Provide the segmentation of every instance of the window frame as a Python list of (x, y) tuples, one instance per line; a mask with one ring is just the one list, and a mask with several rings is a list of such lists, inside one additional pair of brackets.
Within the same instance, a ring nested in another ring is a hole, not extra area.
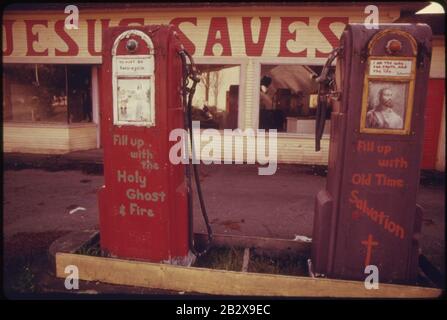
[(60, 60), (56, 62), (52, 61), (42, 61), (37, 58), (36, 62), (31, 62), (28, 60), (24, 61), (20, 60), (3, 61), (4, 65), (37, 65), (41, 64), (52, 65), (61, 65), (65, 66), (65, 68), (69, 65), (81, 65), (90, 67), (91, 86), (92, 112), (92, 121), (87, 123), (81, 123), (77, 122), (71, 123), (68, 120), (68, 106), (67, 109), (67, 122), (35, 121), (29, 121), (7, 120), (3, 119), (3, 124), (15, 124), (19, 125), (24, 124), (29, 125), (49, 127), (53, 126), (56, 127), (66, 127), (75, 126), (81, 124), (89, 125), (87, 124), (95, 125), (99, 125), (99, 94), (98, 90), (100, 85), (99, 82), (98, 72), (99, 74), (98, 67), (100, 65), (88, 63), (84, 63), (84, 61), (78, 61), (75, 63), (67, 63), (67, 59)]
[[(238, 122), (238, 129), (245, 130), (245, 117), (246, 107), (245, 103), (246, 87), (246, 75), (248, 60), (247, 58), (219, 57), (194, 57), (194, 61), (200, 71), (200, 65), (226, 64), (240, 67), (239, 76), (239, 82), (238, 105)], [(224, 129), (215, 129), (223, 133)], [(206, 129), (200, 128), (201, 132)]]
[[(305, 57), (301, 58), (256, 58), (252, 59), (253, 63), (253, 84), (259, 84), (261, 80), (261, 69), (262, 65), (307, 65), (324, 66), (326, 60), (319, 58), (310, 58)], [(252, 96), (252, 125), (255, 130), (259, 130), (259, 123), (260, 101), (260, 93), (257, 86), (253, 87)], [(314, 133), (310, 134), (302, 133), (297, 133), (277, 132), (277, 137), (298, 138), (314, 138)], [(329, 138), (329, 134), (323, 134), (322, 138)], [(332, 65), (335, 66), (335, 63)]]

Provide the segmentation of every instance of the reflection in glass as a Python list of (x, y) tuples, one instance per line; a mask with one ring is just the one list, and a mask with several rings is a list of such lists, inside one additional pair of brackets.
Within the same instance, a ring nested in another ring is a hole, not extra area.
[(91, 67), (78, 65), (69, 66), (63, 65), (17, 64), (3, 64), (3, 113), (4, 121), (31, 122), (55, 122), (59, 123), (76, 122), (92, 122), (91, 87)]
[(203, 64), (197, 66), (201, 73), (201, 80), (197, 87), (192, 104), (193, 108), (192, 113), (193, 120), (200, 121), (201, 128), (230, 129), (234, 129), (238, 128), (239, 90), (240, 66), (230, 65), (221, 65), (213, 64), (207, 65)]

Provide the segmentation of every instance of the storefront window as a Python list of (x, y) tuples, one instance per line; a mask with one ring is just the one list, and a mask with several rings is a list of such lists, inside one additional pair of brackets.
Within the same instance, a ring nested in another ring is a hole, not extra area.
[[(315, 118), (317, 102), (318, 85), (315, 79), (321, 72), (322, 66), (294, 65), (286, 65), (261, 65), (260, 83), (259, 116), (259, 129), (275, 129), (279, 132), (296, 133), (313, 133), (315, 129)], [(330, 109), (327, 114), (328, 119), (330, 115)]]
[(4, 121), (25, 122), (36, 122), (65, 123), (92, 122), (91, 85), (91, 70), (89, 66), (68, 65), (14, 64), (3, 64), (3, 115)]
[(236, 129), (238, 125), (239, 93), (240, 65), (234, 65), (200, 64), (198, 67), (201, 73), (201, 80), (197, 87), (193, 102), (192, 118), (196, 121), (200, 121), (201, 128), (230, 129)]

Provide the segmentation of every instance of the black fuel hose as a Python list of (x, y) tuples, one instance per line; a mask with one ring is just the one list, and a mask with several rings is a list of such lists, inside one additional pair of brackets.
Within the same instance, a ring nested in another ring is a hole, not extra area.
[[(191, 250), (197, 257), (204, 255), (208, 250), (210, 248), (213, 236), (212, 229), (210, 225), (199, 178), (199, 170), (197, 165), (195, 162), (195, 154), (193, 133), (192, 126), (192, 102), (195, 92), (196, 86), (200, 79), (192, 57), (187, 51), (183, 49), (179, 53), (182, 61), (183, 69), (183, 86), (182, 90), (184, 109), (184, 122), (185, 128), (189, 128), (191, 147), (192, 163), (189, 163), (189, 156), (188, 159), (188, 164), (186, 167), (188, 201), (189, 227), (189, 242)], [(191, 166), (192, 166), (198, 197), (203, 218), (206, 225), (208, 237), (207, 242), (204, 249), (199, 251), (195, 248), (194, 241), (193, 216), (193, 206), (191, 174)], [(192, 80), (191, 88), (188, 88), (189, 79)], [(188, 143), (186, 143), (186, 148), (188, 148)], [(190, 61), (188, 66), (187, 59)], [(186, 156), (190, 153), (186, 152)]]
[(337, 47), (330, 53), (328, 58), (322, 70), (320, 75), (315, 79), (318, 84), (318, 100), (316, 114), (315, 139), (315, 151), (320, 151), (321, 146), (320, 144), (324, 130), (325, 126), (326, 115), (328, 107), (328, 95), (331, 91), (331, 80), (329, 76), (329, 68), (331, 67), (332, 63), (338, 56), (342, 48)]

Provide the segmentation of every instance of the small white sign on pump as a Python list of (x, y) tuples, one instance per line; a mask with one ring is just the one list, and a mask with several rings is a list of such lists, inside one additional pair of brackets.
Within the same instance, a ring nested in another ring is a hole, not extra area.
[(153, 75), (153, 63), (151, 63), (152, 56), (143, 56), (139, 57), (133, 56), (118, 56), (116, 60), (116, 74), (119, 76), (148, 76)]
[(408, 60), (370, 60), (370, 70), (369, 74), (373, 76), (396, 76), (407, 77), (411, 75), (412, 67), (412, 61)]
[[(113, 77), (112, 81), (113, 87), (113, 121), (114, 125), (119, 125), (141, 126), (150, 127), (155, 126), (155, 84), (153, 44), (148, 35), (141, 31), (137, 30), (128, 30), (119, 35), (116, 39), (112, 51), (112, 59)], [(117, 55), (117, 48), (120, 41), (128, 41), (132, 35), (134, 39), (140, 37), (139, 45), (147, 46), (149, 50), (150, 54), (144, 55), (139, 54), (135, 55), (131, 54)]]

